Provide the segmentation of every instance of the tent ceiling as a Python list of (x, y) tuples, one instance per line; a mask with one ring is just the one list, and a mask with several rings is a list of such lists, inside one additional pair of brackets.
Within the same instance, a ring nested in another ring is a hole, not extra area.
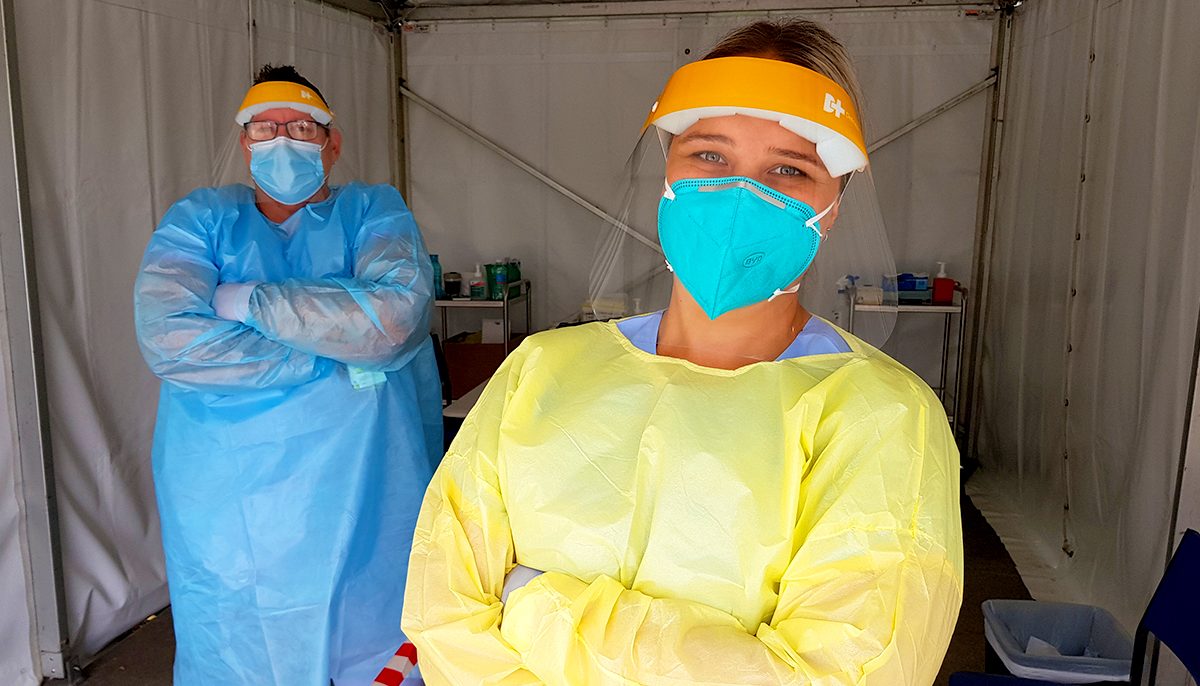
[(854, 9), (889, 8), (902, 9), (955, 6), (970, 7), (991, 7), (1005, 2), (970, 0), (607, 0), (603, 2), (592, 0), (560, 0), (553, 2), (534, 0), (322, 0), (325, 4), (341, 7), (375, 19), (387, 21), (398, 18), (411, 21), (424, 21), (444, 19), (541, 18), (564, 16), (591, 16), (657, 14), (685, 14), (723, 12)]
[(340, 7), (377, 20), (389, 20), (389, 11), (392, 16), (397, 16), (404, 3), (391, 0), (378, 1), (374, 0), (323, 0), (323, 4)]

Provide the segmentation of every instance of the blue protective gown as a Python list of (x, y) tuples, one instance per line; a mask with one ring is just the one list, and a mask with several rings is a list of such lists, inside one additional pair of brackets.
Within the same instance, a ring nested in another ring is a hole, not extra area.
[[(163, 380), (153, 451), (153, 466), (177, 641), (174, 681), (177, 686), (250, 684), (327, 685), (369, 684), (403, 639), (399, 624), (412, 531), (426, 485), (442, 451), (440, 385), (429, 334), (432, 287), (432, 266), (412, 216), (394, 187), (353, 184), (333, 189), (330, 199), (304, 207), (279, 226), (256, 210), (252, 188), (240, 185), (197, 190), (172, 206), (151, 238), (135, 287), (136, 327), (141, 350), (152, 371)], [(247, 324), (217, 318), (210, 303), (218, 283), (261, 281), (251, 295)]]

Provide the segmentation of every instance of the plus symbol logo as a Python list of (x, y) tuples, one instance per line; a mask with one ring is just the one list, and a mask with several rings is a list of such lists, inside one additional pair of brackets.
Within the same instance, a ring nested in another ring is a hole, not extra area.
[(832, 94), (826, 92), (824, 104), (824, 110), (830, 113), (834, 113), (836, 117), (840, 118), (845, 114), (845, 110), (840, 100), (835, 98)]

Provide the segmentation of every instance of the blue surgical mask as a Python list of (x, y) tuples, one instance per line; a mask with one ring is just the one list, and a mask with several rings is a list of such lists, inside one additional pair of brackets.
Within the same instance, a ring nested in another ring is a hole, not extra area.
[(321, 155), (323, 147), (315, 143), (299, 141), (281, 135), (271, 140), (251, 143), (248, 147), (251, 152), (250, 172), (257, 186), (271, 198), (286, 205), (295, 205), (309, 199), (323, 187), (326, 177)]
[(820, 220), (834, 205), (819, 213), (811, 206), (746, 177), (724, 177), (720, 178), (679, 180), (667, 187), (659, 206), (658, 221), (660, 242), (669, 265), (693, 298), (710, 318), (714, 319), (729, 311), (796, 291), (788, 288), (812, 263), (821, 242)]

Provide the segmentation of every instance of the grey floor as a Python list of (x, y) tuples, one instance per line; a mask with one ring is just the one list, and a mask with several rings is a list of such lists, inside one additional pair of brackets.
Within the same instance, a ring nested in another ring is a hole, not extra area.
[[(1000, 540), (976, 509), (963, 497), (963, 524), (965, 555), (965, 583), (963, 607), (937, 685), (947, 684), (949, 675), (956, 671), (982, 671), (985, 647), (981, 602), (989, 598), (1029, 598), (1028, 593)], [(174, 653), (174, 640), (169, 609), (136, 628), (103, 652), (88, 668), (84, 685), (89, 686), (164, 686), (171, 684), (171, 666)]]

